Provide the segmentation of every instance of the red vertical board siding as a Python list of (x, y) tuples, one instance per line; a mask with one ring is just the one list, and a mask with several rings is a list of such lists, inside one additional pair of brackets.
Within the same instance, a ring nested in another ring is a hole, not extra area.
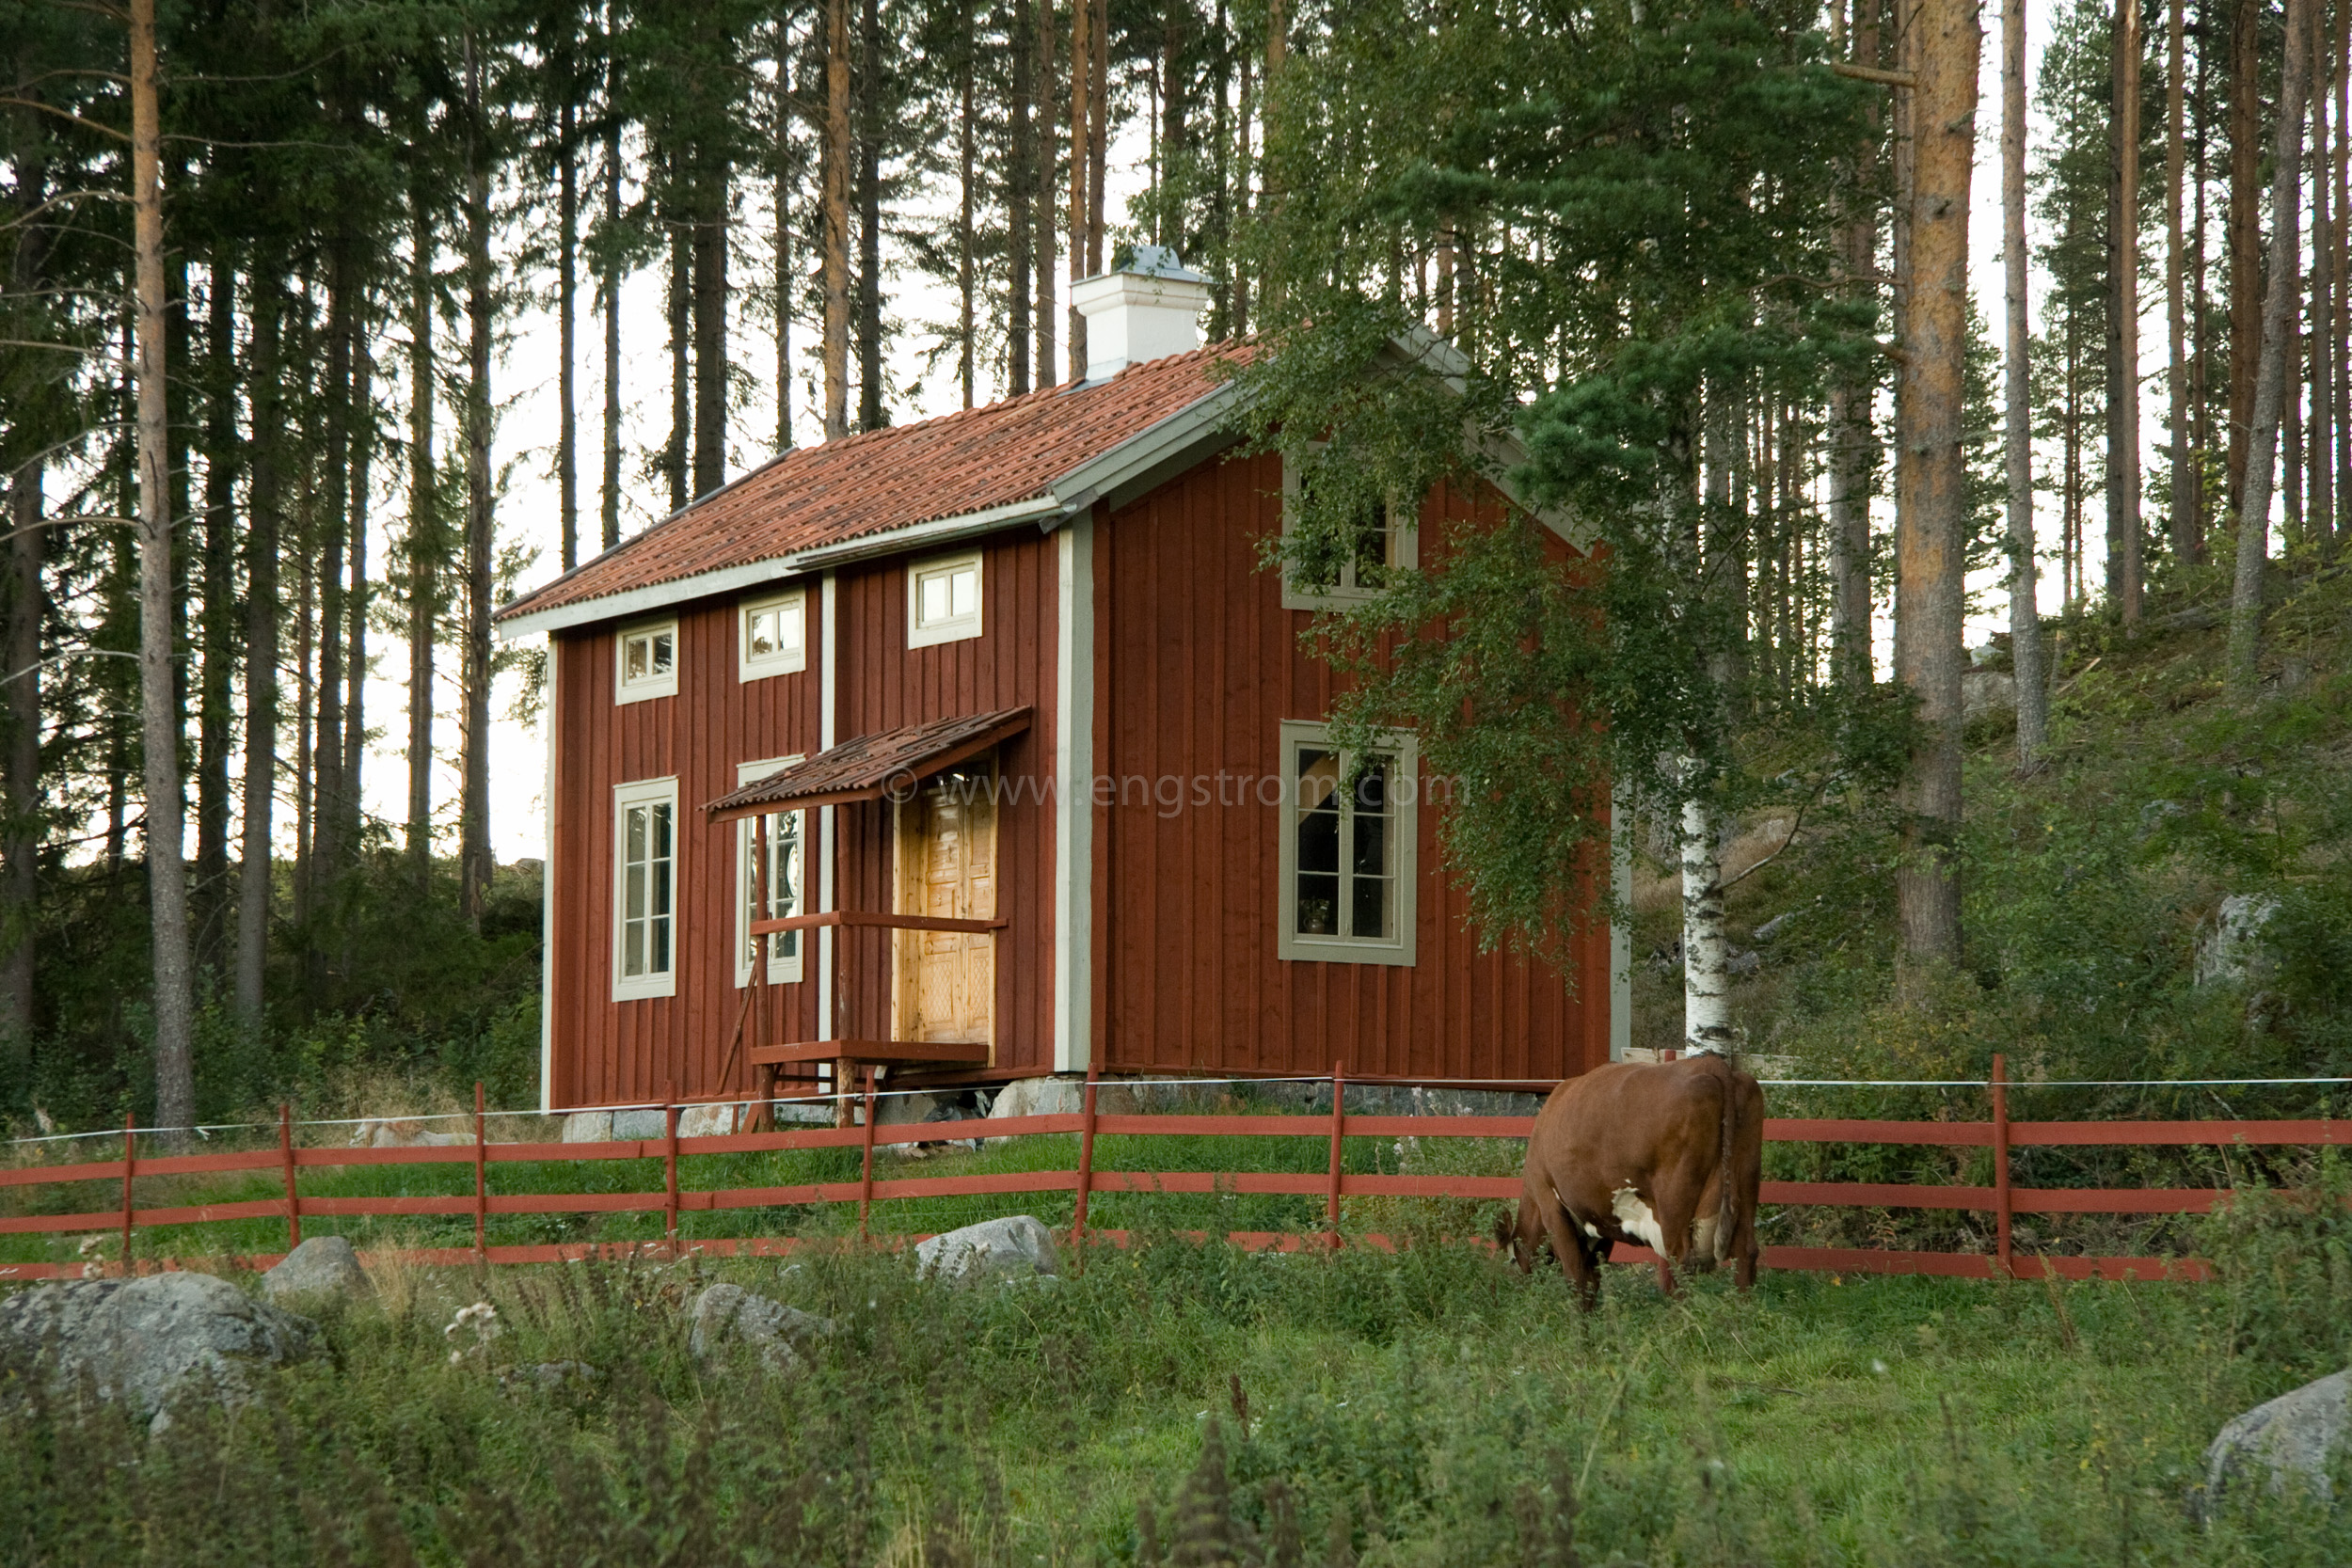
[[(615, 627), (556, 635), (555, 932), (550, 953), (554, 1105), (611, 1104), (659, 1099), (673, 1081), (685, 1098), (746, 1091), (754, 1074), (739, 1055), (722, 1081), (741, 992), (734, 983), (735, 827), (707, 823), (701, 806), (734, 788), (739, 762), (819, 752), (821, 594), (807, 579), (807, 670), (746, 683), (738, 679), (737, 595), (698, 602), (679, 610), (679, 695), (615, 706)], [(1000, 768), (1018, 794), (999, 803), (999, 911), (1015, 922), (998, 940), (996, 1019), (998, 1066), (1051, 1066), (1052, 816), (1045, 794), (1053, 754), (1058, 574), (1056, 539), (1021, 529), (985, 545), (982, 636), (923, 649), (907, 649), (904, 558), (845, 568), (839, 581), (837, 739), (943, 717), (1026, 705), (1037, 709), (1030, 729), (1005, 747)], [(614, 1001), (612, 996), (615, 784), (675, 774), (678, 777), (678, 986), (674, 997)], [(881, 802), (841, 808), (839, 902), (846, 908), (889, 909), (892, 866), (889, 805)], [(888, 937), (855, 932), (848, 1024), (862, 1037), (885, 1037), (889, 1022)], [(775, 989), (773, 1014), (754, 1030), (753, 1044), (818, 1037), (818, 942), (804, 938), (803, 982)], [(805, 889), (813, 904), (818, 883), (812, 831)]]
[[(1104, 737), (1095, 763), (1118, 791), (1097, 834), (1097, 855), (1106, 863), (1097, 990), (1104, 998), (1105, 1066), (1295, 1074), (1327, 1072), (1337, 1060), (1354, 1074), (1539, 1080), (1571, 1075), (1608, 1056), (1609, 958), (1605, 927), (1578, 939), (1568, 962), (1575, 978), (1509, 952), (1482, 953), (1465, 924), (1466, 903), (1441, 867), (1436, 806), (1419, 812), (1416, 961), (1412, 967), (1280, 960), (1276, 944), (1279, 808), (1258, 805), (1254, 780), (1279, 773), (1279, 723), (1327, 714), (1334, 677), (1299, 641), (1310, 616), (1281, 608), (1279, 578), (1258, 566), (1258, 542), (1279, 528), (1279, 460), (1263, 457), (1200, 467), (1115, 514), (1097, 538), (1098, 601), (1104, 627), (1096, 678)], [(1445, 522), (1479, 516), (1473, 499), (1446, 489), (1424, 511), (1423, 551), (1433, 548)], [(1251, 779), (1247, 803), (1215, 804), (1218, 772)], [(1182, 809), (1170, 807), (1167, 780), (1183, 780)]]
[[(658, 1101), (674, 1082), (681, 1097), (707, 1097), (750, 1086), (753, 1071), (739, 1054), (725, 1082), (721, 1080), (741, 996), (733, 974), (737, 889), (733, 825), (708, 825), (700, 808), (735, 787), (739, 763), (818, 752), (818, 688), (814, 664), (821, 606), (814, 591), (807, 594), (809, 670), (746, 682), (738, 677), (737, 597), (700, 601), (678, 610), (678, 695), (615, 705), (615, 627), (556, 635), (554, 890), (551, 1102), (558, 1106)], [(612, 997), (615, 785), (675, 774), (678, 779), (676, 991), (672, 997), (615, 1001)], [(770, 1033), (813, 1031), (816, 1015), (814, 984), (776, 987)], [(803, 971), (814, 980), (813, 952)]]
[[(1052, 1066), (1053, 768), (1055, 755), (1059, 540), (1024, 526), (983, 540), (982, 635), (924, 648), (908, 648), (906, 571), (912, 558), (897, 558), (842, 570), (836, 733), (841, 740), (946, 717), (1029, 706), (1031, 725), (998, 752), (997, 914), (1012, 924), (997, 937), (994, 1066), (1011, 1070)], [(888, 910), (893, 889), (893, 807), (880, 802), (843, 808), (842, 829), (844, 907)], [(850, 1027), (861, 1037), (886, 1037), (890, 1014), (889, 936), (870, 931), (855, 937)]]

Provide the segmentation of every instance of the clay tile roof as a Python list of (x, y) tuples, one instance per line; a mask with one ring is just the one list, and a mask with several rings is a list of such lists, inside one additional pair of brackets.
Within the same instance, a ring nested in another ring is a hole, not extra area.
[(922, 779), (979, 752), (1027, 728), (1032, 709), (1025, 706), (989, 713), (943, 719), (855, 738), (736, 790), (705, 807), (712, 820), (876, 798), (897, 791), (909, 791)]
[(935, 419), (787, 451), (612, 549), (501, 609), (499, 619), (537, 612), (940, 519), (1046, 498), (1052, 483), (1216, 390), (1223, 380), (1216, 362), (1247, 358), (1247, 348), (1220, 345), (1128, 367), (1101, 384), (1058, 387)]

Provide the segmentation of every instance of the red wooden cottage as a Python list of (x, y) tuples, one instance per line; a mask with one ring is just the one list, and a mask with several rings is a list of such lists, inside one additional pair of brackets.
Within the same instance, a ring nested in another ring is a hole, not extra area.
[[(1478, 952), (1437, 847), (1441, 800), (1425, 797), (1409, 736), (1372, 760), (1351, 800), (1339, 787), (1351, 768), (1323, 731), (1335, 678), (1299, 641), (1312, 615), (1355, 593), (1352, 578), (1304, 584), (1260, 566), (1259, 546), (1285, 521), (1282, 459), (1232, 455), (1232, 387), (1196, 339), (1202, 284), (1165, 262), (1079, 285), (1094, 360), (1085, 382), (784, 454), (500, 611), (501, 635), (550, 639), (543, 1101), (549, 1109), (748, 1094), (781, 1076), (836, 1083), (837, 1063), (883, 1068), (893, 1083), (984, 1083), (1053, 1072), (1304, 1074), (1536, 1081), (1574, 1074), (1623, 1049), (1626, 957), (1604, 926), (1578, 944), (1571, 977), (1513, 954)], [(1501, 498), (1444, 487), (1376, 544), (1397, 561)], [(1449, 357), (1450, 347), (1421, 338), (1398, 350)]]

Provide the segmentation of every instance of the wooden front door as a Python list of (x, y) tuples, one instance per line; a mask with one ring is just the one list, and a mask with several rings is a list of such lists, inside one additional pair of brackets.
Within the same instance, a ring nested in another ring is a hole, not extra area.
[[(959, 919), (995, 918), (996, 815), (993, 768), (981, 762), (951, 770), (926, 782), (918, 796), (898, 807), (897, 912)], [(983, 1043), (993, 1046), (994, 942), (992, 933), (902, 932), (898, 940), (892, 1037), (916, 1041)]]

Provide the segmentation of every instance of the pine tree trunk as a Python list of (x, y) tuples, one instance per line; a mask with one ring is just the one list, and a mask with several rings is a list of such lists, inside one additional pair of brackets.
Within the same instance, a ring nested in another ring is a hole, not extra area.
[(369, 581), (368, 536), (374, 448), (373, 362), (370, 343), (372, 323), (363, 318), (353, 350), (353, 404), (355, 419), (351, 436), (351, 480), (347, 516), (349, 582), (345, 596), (343, 752), (340, 771), (342, 808), (339, 825), (346, 866), (360, 848), (363, 816), (362, 772), (365, 753), (364, 693), (368, 671), (367, 625), (373, 594)]
[(227, 950), (225, 923), (229, 912), (230, 755), (235, 661), (235, 537), (239, 445), (233, 424), (238, 388), (235, 359), (234, 273), (224, 246), (215, 245), (209, 261), (205, 448), (199, 635), (202, 657), (197, 698), (197, 847), (195, 861), (195, 962), (199, 969), (219, 970)]
[(976, 337), (977, 321), (976, 222), (977, 163), (974, 19), (969, 0), (961, 0), (961, 38), (957, 62), (958, 88), (959, 210), (957, 227), (957, 247), (959, 374), (963, 408), (975, 406), (977, 390)]
[(469, 341), (469, 377), (466, 420), (468, 509), (466, 538), (466, 613), (462, 680), (465, 706), (460, 823), (461, 902), (466, 918), (478, 931), (494, 865), (489, 821), (489, 772), (493, 529), (490, 456), (492, 409), (490, 378), (494, 303), (490, 250), (489, 159), (481, 94), (481, 66), (471, 34), (467, 39), (466, 84), (469, 134), (466, 203)]
[(436, 436), (435, 301), (434, 245), (428, 208), (420, 190), (412, 206), (410, 351), (409, 512), (406, 546), (407, 652), (408, 657), (405, 848), (420, 890), (428, 884), (432, 856), (432, 791), (435, 662), (439, 597), (438, 567), (442, 552)]
[(2262, 345), (2264, 286), (2260, 207), (2260, 42), (2264, 0), (2234, 0), (2230, 44), (2231, 74), (2229, 122), (2230, 175), (2228, 223), (2230, 308), (2229, 423), (2226, 473), (2229, 497), (2243, 497), (2248, 470), (2248, 436), (2252, 419), (2258, 362)]
[(2263, 350), (2259, 365), (2244, 490), (2241, 495), (2228, 649), (2228, 683), (2233, 696), (2242, 703), (2251, 700), (2256, 690), (2270, 513), (2278, 439), (2287, 398), (2288, 352), (2296, 301), (2299, 245), (2298, 199), (2304, 110), (2310, 63), (2305, 0), (2287, 0), (2286, 45), (2280, 94), (2272, 192), (2274, 260), (2265, 287), (2262, 322)]
[(822, 356), (825, 389), (824, 436), (829, 441), (848, 436), (848, 353), (850, 324), (848, 208), (849, 166), (850, 160), (849, 0), (825, 0), (827, 32), (825, 127), (822, 152), (822, 201), (823, 252), (820, 261), (824, 304)]
[(193, 1068), (193, 1000), (183, 848), (184, 807), (180, 763), (181, 724), (176, 678), (174, 534), (169, 510), (171, 441), (166, 374), (166, 292), (154, 0), (129, 0), (133, 182), (137, 339), (140, 580), (140, 673), (147, 861), (153, 962), (153, 1017), (157, 1121), (166, 1128), (187, 1128), (195, 1119)]
[(2140, 130), (2140, 63), (2144, 51), (2140, 0), (2115, 0), (2111, 30), (2111, 73), (2108, 262), (2108, 372), (2106, 390), (2106, 457), (2107, 587), (2126, 626), (2137, 626), (2142, 604), (2138, 361), (2138, 209)]
[[(45, 604), (42, 577), (45, 463), (34, 456), (10, 474), (6, 593), (6, 656), (10, 674), (24, 671), (7, 685), (6, 823), (0, 837), (0, 885), (4, 890), (6, 958), (0, 958), (0, 1060), (20, 1073), (28, 1064), (36, 1022), (37, 941), (43, 790), (40, 770), (42, 672), (40, 667)], [(21, 292), (27, 282), (21, 249), (15, 279)]]
[(2187, 270), (2184, 183), (2185, 176), (2185, 0), (2169, 0), (2167, 23), (2167, 121), (2166, 152), (2167, 226), (2166, 283), (2168, 339), (2169, 434), (2171, 464), (2170, 510), (2171, 546), (2175, 560), (2185, 564), (2198, 558), (2200, 525), (2199, 453), (2192, 448), (2185, 283)]
[(1055, 65), (1055, 0), (1037, 0), (1038, 20), (1036, 81), (1038, 86), (1037, 179), (1034, 188), (1035, 305), (1033, 315), (1036, 382), (1040, 389), (1058, 384), (1056, 315), (1057, 295), (1056, 287), (1058, 184), (1056, 155), (1057, 117)]
[[(621, 365), (620, 296), (623, 271), (617, 259), (609, 259), (601, 280), (604, 338), (604, 371), (601, 490), (601, 548), (608, 551), (619, 545), (622, 399), (620, 393)], [(606, 136), (604, 150), (604, 215), (608, 229), (616, 230), (621, 221), (621, 150), (617, 118)]]
[(670, 358), (671, 424), (663, 457), (672, 514), (681, 510), (691, 501), (690, 467), (691, 449), (692, 389), (691, 362), (693, 247), (687, 229), (691, 220), (679, 197), (678, 183), (684, 175), (674, 154), (669, 158), (668, 189), (660, 205), (668, 238), (667, 320)]
[(1901, 792), (1902, 854), (1896, 879), (1901, 943), (1898, 981), (1907, 1001), (1922, 1001), (1928, 978), (1961, 957), (1960, 890), (1956, 854), (1961, 818), (1961, 679), (1963, 664), (1963, 572), (1969, 516), (1965, 406), (1967, 233), (1980, 40), (1976, 8), (1965, 0), (1924, 0), (1906, 37), (1916, 87), (1911, 96), (1912, 148), (1898, 401), (1898, 578), (1894, 663), (1896, 678), (1914, 693), (1918, 729)]
[[(559, 107), (558, 178), (558, 237), (559, 420), (557, 448), (561, 568), (567, 573), (579, 563), (579, 495), (577, 438), (576, 323), (578, 230), (578, 179), (574, 98), (567, 92)], [(568, 84), (573, 78), (566, 55), (562, 73)]]
[(700, 498), (719, 488), (725, 481), (727, 356), (727, 309), (730, 197), (728, 169), (713, 154), (699, 150), (694, 209), (692, 326), (694, 342), (693, 495)]
[(859, 426), (863, 431), (881, 429), (886, 422), (882, 334), (881, 226), (881, 161), (882, 90), (879, 0), (861, 0), (858, 167), (859, 258), (856, 333), (859, 346)]
[(286, 306), (284, 281), (272, 262), (255, 270), (249, 405), (249, 528), (246, 534), (246, 703), (235, 987), (236, 1010), (251, 1029), (265, 1022), (265, 981), (273, 892), (272, 856), (278, 720), (278, 562), (283, 515), (281, 341)]
[(1105, 203), (1107, 147), (1107, 75), (1110, 34), (1106, 0), (1082, 0), (1093, 12), (1089, 73), (1089, 193), (1086, 245), (1087, 276), (1100, 275), (1104, 269)]
[(2309, 495), (2307, 523), (2315, 549), (2324, 560), (2331, 551), (2335, 515), (2334, 429), (2339, 415), (2333, 401), (2340, 284), (2336, 265), (2335, 226), (2340, 220), (2331, 204), (2330, 133), (2325, 68), (2333, 62), (2326, 18), (2323, 8), (2314, 10), (2311, 23), (2315, 87), (2311, 93), (2312, 265), (2311, 316), (2311, 421), (2306, 461)]
[(2029, 344), (2028, 259), (2026, 235), (2026, 0), (2003, 0), (2003, 123), (2002, 139), (2006, 303), (2006, 479), (2010, 557), (2010, 612), (2013, 673), (2017, 699), (2017, 768), (2023, 773), (2037, 766), (2046, 735), (2047, 682), (2043, 679), (2033, 515)]
[[(0, 577), (0, 613), (5, 615), (6, 673), (12, 676), (0, 690), (6, 720), (5, 748), (0, 748), (0, 1077), (22, 1082), (37, 1030), (36, 997), (40, 851), (44, 793), (40, 770), (43, 676), (41, 665), (46, 604), (43, 578), (46, 455), (38, 451), (26, 454), (8, 476), (8, 530), (5, 577)], [(38, 83), (17, 88), (24, 101), (14, 107), (16, 145), (8, 291), (31, 303), (43, 297), (54, 232), (40, 212), (51, 196)], [(36, 308), (15, 320), (40, 321), (46, 315)]]
[[(1093, 164), (1089, 147), (1092, 120), (1089, 101), (1092, 87), (1092, 0), (1072, 0), (1073, 45), (1070, 57), (1071, 76), (1069, 209), (1069, 277), (1073, 285), (1088, 276), (1085, 266), (1091, 207), (1087, 189)], [(1086, 322), (1074, 304), (1074, 289), (1064, 327), (1068, 341), (1069, 379), (1074, 382), (1087, 378)]]
[[(1245, 49), (1239, 53), (1236, 118), (1238, 141), (1234, 169), (1233, 223), (1238, 228), (1247, 224), (1250, 211), (1250, 183), (1252, 171), (1251, 138), (1253, 105), (1253, 55)], [(1237, 341), (1248, 337), (1251, 282), (1245, 260), (1237, 257), (1232, 263), (1232, 337)]]
[(1031, 199), (1035, 160), (1032, 125), (1032, 56), (1027, 41), (1032, 35), (1031, 0), (1014, 0), (1009, 40), (1011, 84), (1009, 112), (1008, 185), (1007, 391), (1011, 396), (1025, 395), (1029, 390), (1032, 264)]
[[(324, 465), (320, 478), (316, 703), (304, 705), (314, 721), (310, 764), (313, 785), (305, 909), (314, 918), (328, 902), (327, 892), (342, 870), (343, 798), (340, 777), (343, 750), (343, 688), (342, 641), (347, 499), (351, 492), (352, 355), (357, 315), (350, 236), (339, 236), (330, 250)], [(324, 951), (315, 929), (302, 932), (304, 984), (310, 1006), (321, 1005)]]
[[(1872, 408), (1874, 385), (1867, 376), (1838, 375), (1831, 386), (1830, 608), (1833, 674), (1838, 683), (1855, 690), (1867, 689), (1874, 678), (1869, 520), (1871, 476), (1877, 462), (1878, 433)], [(1850, 218), (1839, 235), (1844, 274), (1875, 295), (1877, 259), (1875, 135), (1879, 112), (1874, 101), (1869, 111), (1872, 137), (1857, 150)], [(1857, 0), (1852, 40), (1853, 62), (1872, 68), (1882, 65), (1878, 0)]]
[(780, 453), (792, 448), (791, 344), (795, 285), (791, 218), (793, 160), (789, 131), (791, 115), (787, 29), (779, 24), (775, 87), (772, 113), (777, 140), (772, 198), (774, 224), (772, 237), (777, 416), (775, 449)]

